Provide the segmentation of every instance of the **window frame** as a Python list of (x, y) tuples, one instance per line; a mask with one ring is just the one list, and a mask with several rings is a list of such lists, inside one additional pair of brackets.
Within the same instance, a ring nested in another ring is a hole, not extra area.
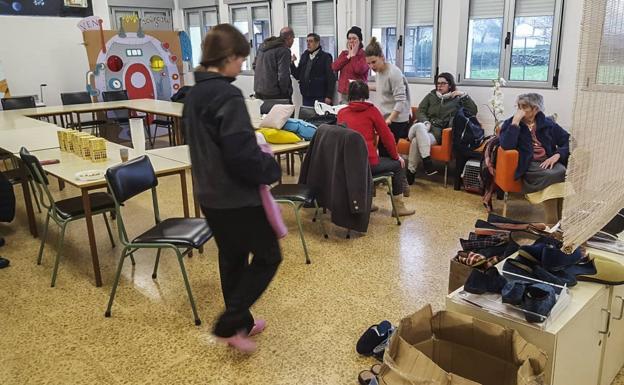
[[(432, 75), (429, 77), (411, 77), (405, 76), (409, 84), (432, 84), (439, 71), (439, 46), (440, 24), (441, 0), (434, 0), (433, 26), (432, 31), (432, 60), (431, 69)], [(405, 44), (407, 37), (405, 36), (406, 28), (407, 7), (406, 0), (395, 0), (397, 7), (397, 23), (393, 26), (397, 32), (397, 39), (396, 66), (405, 74), (404, 70)], [(369, 41), (372, 36), (372, 2), (375, 0), (366, 0), (365, 35), (365, 41)], [(368, 78), (374, 80), (374, 75)], [(366, 46), (366, 42), (362, 43)], [(401, 43), (398, 42), (400, 38)]]
[[(337, 31), (338, 31), (337, 24), (337, 0), (283, 0), (284, 14), (284, 25), (290, 25), (289, 18), (288, 9), (288, 5), (306, 3), (307, 27), (308, 33), (313, 32), (314, 27), (314, 23), (313, 14), (314, 10), (313, 3), (318, 2), (323, 2), (332, 1), (333, 11), (333, 36), (335, 40), (335, 48), (333, 52), (331, 52), (324, 50), (325, 52), (329, 52), (332, 56), (334, 60), (337, 58), (339, 50), (338, 38)], [(296, 54), (300, 56), (301, 52)]]
[[(500, 51), (501, 55), (499, 67), (499, 78), (504, 78), (506, 82), (506, 87), (521, 88), (557, 89), (559, 80), (561, 39), (563, 27), (564, 0), (555, 0), (553, 20), (552, 36), (548, 68), (548, 77), (546, 81), (519, 80), (510, 80), (511, 63), (513, 46), (516, 2), (522, 0), (504, 0), (503, 20)], [(468, 42), (469, 37), (468, 32), (470, 16), (469, 12), (471, 0), (461, 1), (460, 8), (461, 15), (467, 15), (460, 20), (459, 36), (457, 84), (471, 86), (492, 86), (492, 79), (473, 79), (465, 78)], [(509, 42), (505, 39), (509, 33)]]
[(230, 24), (234, 25), (233, 18), (233, 11), (236, 9), (246, 9), (247, 15), (248, 30), (250, 35), (250, 54), (247, 59), (248, 69), (241, 71), (241, 74), (248, 75), (254, 75), (253, 65), (256, 55), (255, 49), (258, 48), (253, 46), (254, 39), (253, 38), (253, 8), (260, 7), (266, 7), (268, 11), (268, 18), (269, 36), (272, 36), (272, 9), (270, 1), (259, 1), (257, 2), (245, 2), (228, 4), (228, 20)]
[(145, 12), (164, 12), (171, 21), (171, 31), (174, 30), (172, 14), (173, 14), (173, 9), (167, 8), (136, 7), (129, 6), (109, 6), (109, 13), (111, 20), (111, 29), (115, 30), (119, 29), (118, 23), (118, 19), (115, 12), (136, 12), (142, 20)]
[(182, 9), (183, 13), (184, 21), (184, 29), (190, 38), (190, 29), (189, 31), (190, 23), (190, 14), (198, 13), (200, 18), (200, 24), (202, 40), (208, 31), (205, 24), (205, 14), (209, 12), (216, 12), (217, 18), (217, 25), (220, 21), (219, 7), (216, 5), (212, 6), (206, 6), (200, 7), (186, 8)]

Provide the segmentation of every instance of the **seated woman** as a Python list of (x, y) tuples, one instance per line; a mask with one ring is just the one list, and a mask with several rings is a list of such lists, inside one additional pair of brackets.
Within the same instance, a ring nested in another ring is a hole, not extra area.
[(449, 73), (440, 73), (436, 79), (436, 88), (424, 97), (418, 108), (417, 123), (410, 128), (408, 136), (411, 142), (410, 146), (407, 175), (408, 183), (412, 184), (414, 180), (414, 174), (422, 158), (423, 168), (428, 176), (438, 172), (433, 169), (430, 157), (430, 146), (436, 144), (441, 144), (442, 130), (451, 126), (453, 118), (460, 107), (464, 107), (472, 115), (477, 115), (477, 107), (473, 100), (465, 93), (457, 90), (453, 75)]
[[(517, 110), (513, 117), (506, 120), (502, 125), (500, 133), (500, 146), (506, 150), (515, 149), (519, 151), (519, 160), (515, 175), (516, 179), (522, 178), (523, 184), (523, 193), (532, 193), (542, 190), (551, 185), (565, 181), (566, 166), (569, 154), (569, 133), (552, 120), (543, 114), (544, 100), (541, 94), (534, 93), (520, 94), (517, 99)], [(562, 202), (562, 197), (547, 200), (543, 202), (546, 213), (545, 223), (550, 224), (557, 223), (560, 218)]]
[[(394, 173), (392, 184), (395, 206), (399, 216), (413, 215), (415, 211), (406, 208), (401, 196), (403, 193), (404, 161), (398, 154), (392, 132), (380, 112), (375, 105), (366, 101), (369, 97), (369, 89), (367, 84), (359, 80), (350, 83), (348, 96), (349, 104), (338, 112), (337, 119), (338, 124), (344, 124), (351, 129), (360, 133), (364, 138), (367, 145), (369, 162), (372, 175), (390, 171)], [(376, 142), (377, 135), (388, 151), (390, 157), (378, 157)]]

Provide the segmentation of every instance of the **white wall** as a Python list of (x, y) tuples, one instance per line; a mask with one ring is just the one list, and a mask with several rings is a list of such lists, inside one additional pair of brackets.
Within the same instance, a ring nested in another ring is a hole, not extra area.
[[(43, 97), (49, 105), (60, 104), (59, 92), (84, 90), (84, 77), (88, 68), (86, 55), (82, 42), (82, 34), (76, 26), (78, 18), (24, 17), (0, 16), (0, 36), (4, 37), (0, 49), (0, 55), (13, 95), (38, 94), (40, 83), (48, 83)], [(575, 89), (578, 46), (582, 9), (571, 2), (566, 2), (561, 51), (559, 89), (543, 89), (538, 91), (544, 95), (548, 112), (558, 112), (562, 125), (569, 127), (572, 120), (572, 105)], [(460, 31), (460, 2), (466, 0), (442, 0), (439, 69), (457, 74), (459, 43), (460, 39), (465, 39), (465, 31)], [(365, 30), (366, 0), (340, 0), (338, 4), (338, 48), (346, 45), (346, 31), (354, 24)], [(490, 87), (461, 87), (475, 99), (480, 109), (479, 117), (486, 126), (492, 126), (493, 120), (483, 105), (490, 96)], [(272, 14), (272, 31), (275, 35), (285, 23), (284, 0), (273, 0), (271, 4)], [(107, 0), (94, 1), (94, 13), (104, 19), (104, 28), (110, 28), (110, 19)], [(505, 108), (508, 113), (513, 112), (515, 96), (529, 90), (520, 88), (504, 88)], [(434, 87), (429, 84), (410, 84), (413, 105), (417, 105), (424, 95)], [(235, 83), (247, 95), (253, 93), (253, 76), (242, 75)], [(174, 29), (184, 28), (183, 11), (176, 9), (173, 13)], [(220, 22), (228, 22), (228, 6), (220, 2)], [(300, 99), (297, 92), (295, 100)], [(298, 86), (294, 84), (295, 91)]]

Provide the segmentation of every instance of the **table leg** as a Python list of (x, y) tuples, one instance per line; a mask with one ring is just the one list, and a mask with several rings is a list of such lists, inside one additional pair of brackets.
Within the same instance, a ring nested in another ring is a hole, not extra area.
[(184, 141), (183, 142), (183, 138), (181, 130), (181, 121), (179, 117), (174, 117), (173, 120), (173, 128), (175, 136), (175, 145), (182, 145)]
[(181, 182), (182, 198), (184, 217), (187, 218), (190, 216), (189, 211), (189, 205), (187, 192), (186, 171), (187, 170), (181, 170), (180, 173)]
[(32, 203), (32, 199), (28, 182), (29, 178), (24, 164), (20, 159), (19, 163), (20, 177), (24, 198), (26, 211), (29, 225), (29, 229), (32, 236), (36, 238), (38, 237), (38, 232), (36, 223), (35, 219), (34, 210)]
[(102, 282), (96, 243), (92, 218), (91, 208), (88, 190), (86, 189), (82, 189), (82, 201), (85, 214), (85, 218), (91, 253), (94, 272), (96, 287), (102, 287)]
[[(195, 186), (194, 179), (192, 173), (191, 174), (191, 178), (193, 193), (194, 213), (196, 218), (200, 218), (201, 216), (201, 212), (199, 203), (195, 194), (194, 195)], [(204, 252), (204, 248), (202, 245), (199, 249), (200, 254)]]

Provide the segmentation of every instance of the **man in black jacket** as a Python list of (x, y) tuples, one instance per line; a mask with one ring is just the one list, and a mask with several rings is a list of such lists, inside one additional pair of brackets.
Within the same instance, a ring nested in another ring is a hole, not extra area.
[(294, 42), (294, 30), (289, 27), (285, 27), (280, 30), (280, 37), (269, 37), (262, 43), (258, 49), (257, 55), (254, 61), (254, 91), (256, 98), (263, 99), (286, 99), (291, 100), (292, 96), (292, 82), (290, 76), (290, 66), (292, 58), (290, 49)]
[(299, 82), (301, 92), (304, 106), (313, 106), (316, 100), (331, 105), (335, 89), (336, 80), (335, 75), (331, 67), (333, 59), (330, 54), (322, 50), (320, 43), (320, 36), (315, 33), (309, 33), (306, 40), (307, 46), (307, 50), (303, 53), (298, 67), (291, 63), (291, 73)]

